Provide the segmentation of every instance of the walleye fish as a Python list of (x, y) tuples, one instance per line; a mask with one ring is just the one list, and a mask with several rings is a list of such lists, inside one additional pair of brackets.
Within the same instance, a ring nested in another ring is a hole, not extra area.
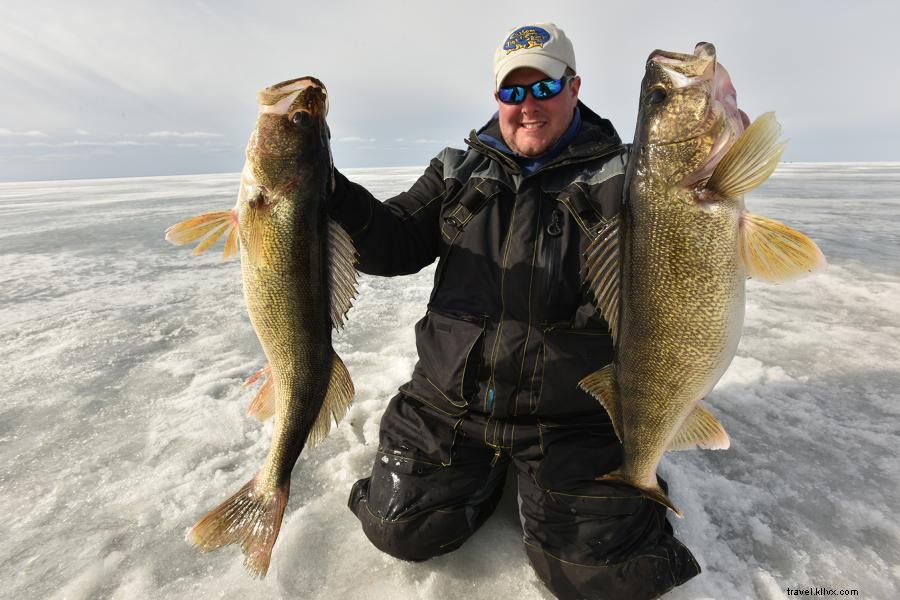
[(769, 112), (752, 123), (737, 107), (735, 90), (726, 70), (717, 62), (714, 45), (700, 42), (692, 55), (655, 50), (647, 61), (632, 152), (626, 174), (627, 200), (620, 216), (604, 224), (586, 251), (585, 276), (602, 314), (606, 315), (617, 347), (614, 362), (584, 378), (578, 385), (602, 402), (624, 447), (623, 466), (599, 479), (629, 484), (682, 516), (657, 483), (656, 469), (665, 451), (695, 448), (726, 449), (731, 441), (719, 421), (700, 403), (726, 370), (735, 353), (741, 333), (746, 277), (772, 282), (786, 281), (825, 267), (825, 258), (812, 240), (781, 223), (746, 212), (742, 196), (764, 182), (775, 169), (785, 144), (777, 142), (781, 128)]
[(256, 127), (249, 140), (237, 203), (232, 210), (202, 214), (168, 228), (165, 239), (178, 245), (201, 239), (193, 254), (200, 254), (225, 235), (224, 259), (240, 251), (244, 295), (250, 320), (270, 364), (247, 381), (268, 376), (249, 412), (262, 418), (277, 413), (270, 450), (262, 467), (246, 485), (196, 523), (187, 535), (190, 542), (205, 552), (230, 544), (241, 544), (248, 572), (259, 578), (266, 574), (289, 494), (291, 472), (304, 446), (314, 445), (327, 435), (332, 417), (336, 423), (344, 416), (355, 392), (349, 374), (332, 347), (332, 327), (340, 327), (356, 291), (356, 254), (351, 240), (341, 227), (329, 220), (324, 205), (329, 196), (332, 167), (327, 124), (327, 93), (320, 80), (305, 76), (266, 88), (259, 93), (259, 111)]

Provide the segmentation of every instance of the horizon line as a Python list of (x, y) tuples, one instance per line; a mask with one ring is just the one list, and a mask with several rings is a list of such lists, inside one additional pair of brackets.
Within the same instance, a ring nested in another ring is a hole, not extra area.
[[(137, 179), (153, 179), (207, 176), (239, 176), (241, 171), (216, 171), (188, 173), (143, 175), (118, 176), (79, 177), (64, 179), (35, 179), (31, 180), (5, 179), (0, 179), (0, 186), (11, 185), (43, 183), (43, 184), (77, 182), (106, 181)], [(900, 161), (885, 160), (887, 161), (781, 161), (778, 166), (787, 165), (894, 165), (900, 166)], [(376, 170), (426, 169), (428, 164), (420, 165), (386, 166), (350, 167), (338, 170), (343, 173), (353, 171)]]

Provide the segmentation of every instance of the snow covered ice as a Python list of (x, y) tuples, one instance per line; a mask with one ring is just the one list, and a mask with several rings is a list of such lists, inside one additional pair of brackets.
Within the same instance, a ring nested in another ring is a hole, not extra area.
[[(239, 488), (261, 466), (272, 429), (244, 415), (253, 393), (239, 384), (265, 362), (244, 310), (238, 262), (221, 262), (216, 251), (197, 257), (162, 240), (165, 227), (203, 211), (228, 209), (235, 201), (237, 174), (0, 184), (0, 360), (5, 367), (0, 406), (0, 563), (3, 573), (2, 598), (157, 598), (444, 599), (551, 598), (529, 568), (521, 540), (514, 491), (509, 485), (498, 512), (458, 552), (423, 563), (404, 563), (380, 553), (368, 543), (345, 502), (353, 481), (368, 474), (376, 453), (379, 416), (416, 361), (412, 324), (424, 314), (434, 266), (402, 279), (362, 276), (358, 299), (335, 343), (353, 378), (358, 393), (348, 416), (320, 447), (305, 451), (294, 471), (291, 496), (267, 579), (258, 582), (245, 575), (240, 551), (235, 545), (204, 555), (184, 542), (185, 532), (200, 516)], [(896, 514), (900, 485), (898, 420), (900, 391), (900, 164), (783, 164), (769, 182), (746, 199), (750, 211), (780, 220), (814, 238), (830, 261), (826, 272), (778, 287), (749, 281), (744, 334), (735, 360), (707, 401), (733, 438), (731, 450), (668, 453), (660, 469), (686, 519), (672, 519), (678, 536), (694, 553), (704, 572), (666, 598), (785, 598), (788, 588), (858, 589), (860, 598), (900, 598), (900, 531)], [(410, 186), (421, 168), (347, 170), (348, 175), (383, 199)]]

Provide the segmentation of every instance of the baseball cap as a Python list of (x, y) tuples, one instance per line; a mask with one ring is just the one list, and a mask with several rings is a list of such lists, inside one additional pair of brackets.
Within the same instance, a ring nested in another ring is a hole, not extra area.
[(517, 27), (509, 32), (495, 52), (494, 64), (495, 90), (499, 87), (507, 75), (516, 68), (529, 67), (539, 70), (555, 80), (563, 76), (567, 67), (575, 71), (575, 56), (572, 44), (563, 31), (551, 23), (537, 23)]

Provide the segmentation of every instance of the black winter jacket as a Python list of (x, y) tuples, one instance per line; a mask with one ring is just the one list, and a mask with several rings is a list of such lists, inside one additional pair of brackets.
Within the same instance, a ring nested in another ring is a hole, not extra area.
[[(580, 104), (583, 123), (574, 140), (553, 161), (526, 177), (513, 159), (479, 141), (474, 130), (467, 141), (468, 150), (443, 149), (409, 191), (382, 202), (338, 173), (331, 214), (351, 234), (360, 255), (360, 271), (387, 276), (414, 273), (439, 258), (426, 316), (415, 325), (418, 360), (410, 381), (400, 391), (448, 414), (461, 415), (467, 410), (487, 413), (498, 419), (530, 415), (541, 417), (603, 414), (600, 403), (576, 387), (580, 378), (612, 361), (613, 347), (606, 322), (594, 308), (581, 276), (584, 249), (603, 221), (619, 212), (627, 152), (611, 124)], [(481, 130), (500, 139), (499, 126), (494, 119)]]

